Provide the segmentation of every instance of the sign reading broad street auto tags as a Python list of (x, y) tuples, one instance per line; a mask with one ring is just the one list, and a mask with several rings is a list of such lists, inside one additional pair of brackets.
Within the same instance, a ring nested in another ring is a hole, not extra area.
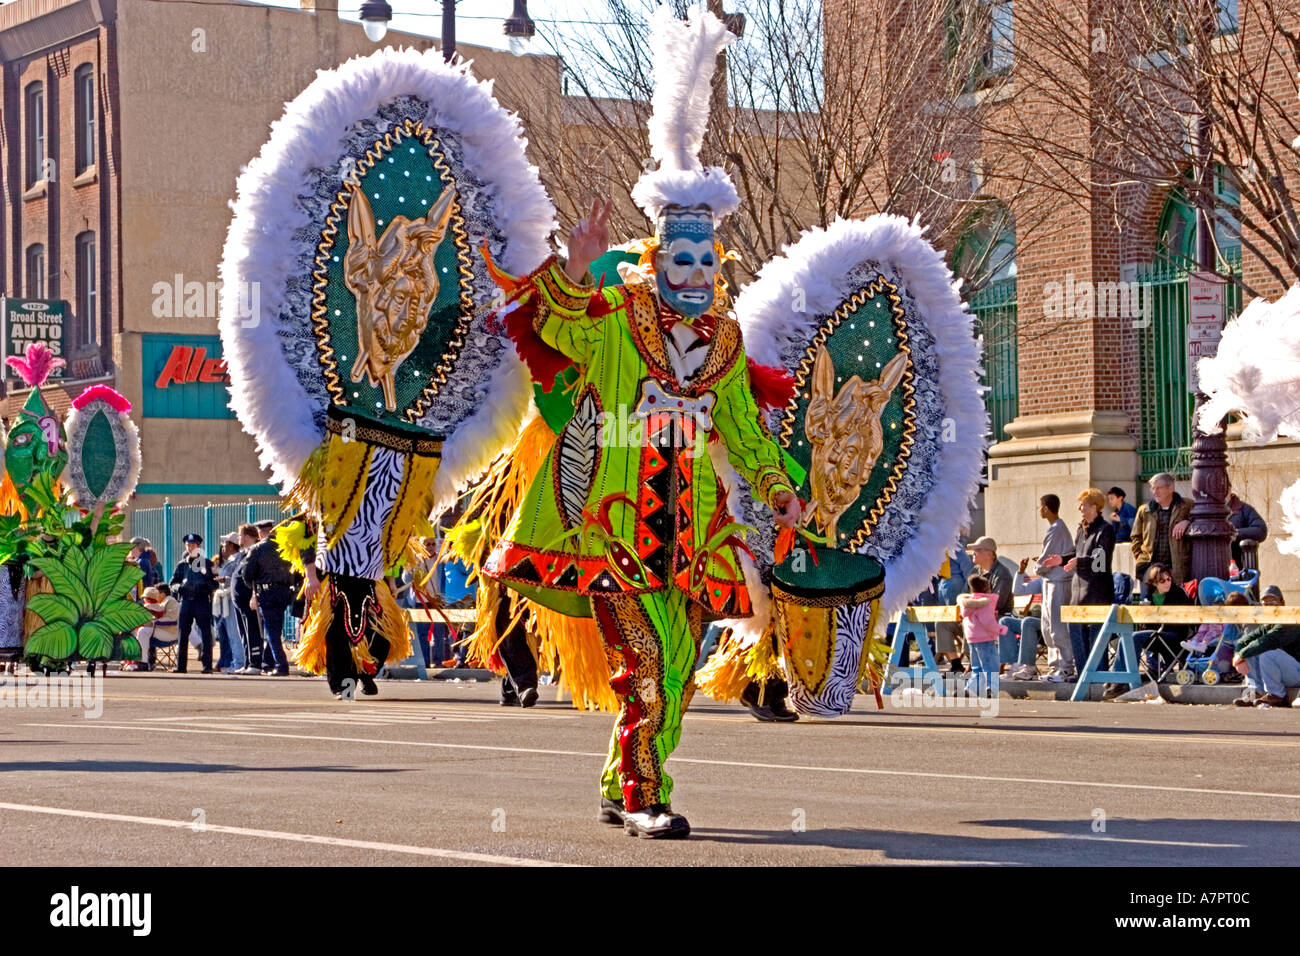
[(1202, 357), (1212, 357), (1217, 354), (1225, 317), (1225, 302), (1226, 284), (1223, 278), (1211, 272), (1191, 272), (1188, 277), (1188, 306), (1187, 365), (1188, 369), (1187, 384), (1188, 390), (1193, 393), (1198, 391), (1197, 362)]
[[(4, 357), (25, 355), (27, 347), (31, 344), (40, 343), (47, 345), (56, 357), (65, 357), (64, 323), (66, 304), (63, 300), (44, 300), (7, 297), (3, 299), (3, 339)], [(64, 369), (61, 367), (50, 372), (50, 379), (62, 377)], [(4, 363), (4, 374), (16, 378), (17, 372)]]

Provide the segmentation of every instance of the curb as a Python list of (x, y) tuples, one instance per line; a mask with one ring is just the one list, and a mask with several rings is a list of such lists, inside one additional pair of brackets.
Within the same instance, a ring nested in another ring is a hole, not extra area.
[[(483, 682), (496, 680), (497, 676), (491, 670), (476, 668), (445, 668), (441, 669), (425, 668), (430, 681), (448, 681), (453, 680)], [(409, 680), (418, 680), (418, 669), (413, 665), (388, 666), (386, 679)]]
[[(1229, 705), (1243, 692), (1244, 684), (1230, 684), (1210, 686), (1197, 684), (1185, 685), (1167, 683), (1158, 685), (1161, 698), (1172, 703), (1207, 705)], [(1016, 699), (1028, 699), (1069, 701), (1075, 689), (1075, 683), (1053, 683), (1045, 681), (1002, 681), (1000, 685), (1000, 696)], [(1094, 684), (1089, 687), (1088, 701), (1101, 701), (1104, 688), (1104, 684)]]
[[(1245, 685), (1241, 683), (1215, 685), (1163, 683), (1158, 685), (1161, 698), (1169, 703), (1221, 706), (1230, 705), (1243, 692)], [(1050, 700), (1070, 702), (1076, 686), (1073, 682), (1052, 683), (1044, 680), (1012, 681), (1002, 679), (999, 684), (999, 697), (1024, 700)], [(1105, 684), (1097, 683), (1090, 686), (1086, 701), (1101, 702)], [(1294, 690), (1289, 695), (1293, 700), (1296, 694)]]

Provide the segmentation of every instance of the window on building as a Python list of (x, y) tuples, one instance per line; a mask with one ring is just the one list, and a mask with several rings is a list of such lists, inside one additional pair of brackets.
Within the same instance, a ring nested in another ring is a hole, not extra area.
[(96, 137), (97, 103), (94, 66), (88, 63), (78, 67), (75, 73), (76, 170), (78, 175), (95, 164), (96, 152)]
[[(1197, 251), (1198, 220), (1194, 192), (1180, 186), (1170, 192), (1160, 219), (1156, 239), (1156, 259), (1173, 267), (1195, 268), (1198, 261)], [(1240, 263), (1241, 236), (1240, 215), (1240, 195), (1237, 189), (1221, 175), (1215, 174), (1214, 239), (1219, 272), (1231, 271), (1231, 262)]]
[(46, 272), (45, 247), (41, 244), (34, 244), (28, 247), (25, 258), (25, 285), (27, 298), (40, 299), (46, 298)]
[[(1140, 475), (1143, 480), (1159, 472), (1169, 472), (1182, 479), (1191, 476), (1192, 413), (1195, 397), (1188, 356), (1188, 273), (1198, 270), (1198, 219), (1193, 190), (1180, 186), (1170, 192), (1159, 220), (1151, 263), (1138, 266), (1136, 277), (1143, 300), (1142, 320), (1134, 325), (1138, 346), (1140, 397), (1141, 401), (1139, 459)], [(1216, 176), (1214, 240), (1216, 255), (1215, 273), (1227, 277), (1241, 276), (1240, 195), (1222, 176)], [(1230, 278), (1224, 285), (1225, 317), (1230, 319), (1241, 310), (1241, 287)]]
[(1238, 32), (1238, 0), (1217, 0), (1218, 12), (1218, 33), (1223, 34), (1229, 34)]
[(46, 139), (45, 99), (42, 82), (33, 82), (26, 87), (24, 98), (24, 116), (26, 131), (26, 158), (25, 184), (28, 189), (44, 178), (44, 162), (47, 156)]
[(988, 75), (1003, 75), (1010, 72), (1013, 64), (1014, 37), (1013, 32), (1014, 12), (1012, 0), (985, 0), (984, 5), (987, 9), (989, 32), (987, 46), (982, 58), (982, 66)]
[[(954, 0), (948, 17), (948, 58), (950, 63), (959, 58), (964, 61), (970, 58), (970, 76), (967, 86), (968, 92), (990, 86), (997, 79), (1011, 73), (1014, 59), (1014, 0)], [(967, 69), (964, 63), (959, 68)]]
[(95, 233), (83, 232), (76, 238), (76, 344), (80, 346), (99, 345), (99, 316), (97, 298), (97, 263)]

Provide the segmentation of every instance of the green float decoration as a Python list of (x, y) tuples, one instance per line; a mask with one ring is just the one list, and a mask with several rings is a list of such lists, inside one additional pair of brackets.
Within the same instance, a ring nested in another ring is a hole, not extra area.
[[(0, 516), (0, 565), (19, 569), (23, 577), (26, 617), (5, 615), (2, 645), (37, 669), (63, 669), (75, 657), (87, 662), (139, 658), (140, 647), (132, 632), (153, 617), (127, 596), (143, 577), (140, 568), (128, 560), (131, 544), (109, 542), (121, 537), (125, 519), (115, 506), (129, 497), (138, 478), (140, 463), (138, 432), (127, 417), (131, 404), (107, 386), (91, 386), (74, 401), (66, 432), (38, 389), (52, 369), (63, 363), (44, 346), (31, 346), (24, 358), (7, 360), (33, 389), (9, 436), (5, 451), (4, 514)], [(29, 631), (20, 644), (10, 632), (17, 628)], [(65, 469), (69, 490), (59, 484)]]

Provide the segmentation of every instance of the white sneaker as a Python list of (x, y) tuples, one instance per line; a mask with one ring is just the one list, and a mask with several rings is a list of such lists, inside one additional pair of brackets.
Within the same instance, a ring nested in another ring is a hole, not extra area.
[(1062, 683), (1064, 678), (1060, 671), (1052, 671), (1043, 678), (1048, 682), (1055, 683)]

